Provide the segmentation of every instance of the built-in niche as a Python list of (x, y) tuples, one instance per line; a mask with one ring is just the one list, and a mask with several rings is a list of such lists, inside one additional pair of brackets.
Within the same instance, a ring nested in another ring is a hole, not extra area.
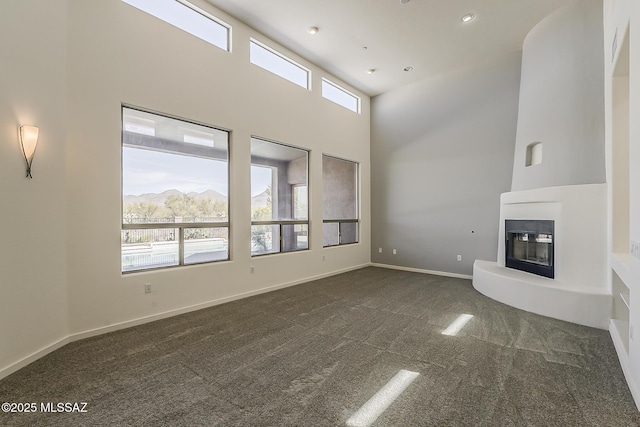
[(525, 166), (528, 167), (541, 164), (542, 162), (542, 142), (535, 142), (527, 145), (526, 155)]
[(611, 78), (612, 98), (611, 173), (611, 227), (612, 275), (611, 284), (613, 301), (611, 325), (612, 334), (615, 338), (613, 342), (620, 342), (621, 346), (617, 344), (617, 350), (621, 360), (625, 360), (629, 355), (630, 327), (630, 285), (629, 281), (630, 253), (630, 165), (629, 157), (630, 132), (630, 67), (629, 63), (630, 49), (629, 28), (627, 27), (624, 38), (619, 45), (619, 50), (616, 57), (615, 50), (619, 33), (615, 37), (612, 47), (615, 62)]
[(624, 263), (628, 264), (630, 242), (629, 235), (630, 212), (629, 195), (630, 190), (629, 139), (629, 73), (629, 31), (627, 31), (623, 41), (615, 65), (612, 80), (612, 164), (612, 251)]
[(612, 271), (612, 292), (613, 296), (612, 321), (617, 330), (626, 352), (628, 353), (629, 349), (629, 326), (630, 304), (630, 291), (629, 289), (615, 271)]

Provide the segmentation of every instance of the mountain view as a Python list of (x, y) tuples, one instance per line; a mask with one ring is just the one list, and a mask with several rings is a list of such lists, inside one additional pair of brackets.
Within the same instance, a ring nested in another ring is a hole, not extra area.
[[(153, 203), (159, 206), (164, 206), (168, 197), (173, 196), (180, 196), (185, 194), (175, 189), (171, 189), (160, 193), (148, 193), (140, 195), (123, 195), (123, 206), (134, 203)], [(201, 193), (193, 192), (186, 193), (187, 196), (194, 198), (196, 200), (205, 199), (209, 198), (213, 201), (221, 200), (226, 201), (227, 197), (224, 195), (214, 190), (207, 190)]]
[[(227, 196), (211, 189), (200, 192), (183, 193), (175, 189), (171, 189), (160, 193), (149, 193), (138, 195), (123, 195), (123, 214), (125, 219), (132, 223), (157, 222), (158, 219), (174, 218), (179, 217), (185, 221), (192, 220), (205, 221), (226, 219), (228, 215), (228, 205)], [(252, 197), (252, 210), (269, 208), (271, 201), (269, 188), (263, 192)]]

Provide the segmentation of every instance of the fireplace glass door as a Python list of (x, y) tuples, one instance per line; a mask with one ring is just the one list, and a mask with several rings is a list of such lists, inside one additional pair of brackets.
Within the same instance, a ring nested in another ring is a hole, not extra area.
[(554, 250), (553, 221), (543, 220), (539, 221), (525, 220), (507, 220), (505, 225), (506, 243), (506, 266), (536, 274), (546, 277), (553, 278), (554, 274), (553, 254)]
[(512, 238), (513, 245), (511, 245), (509, 256), (513, 258), (532, 263), (547, 266), (551, 266), (550, 252), (551, 254), (552, 235), (543, 233), (539, 234), (527, 233), (512, 233)]

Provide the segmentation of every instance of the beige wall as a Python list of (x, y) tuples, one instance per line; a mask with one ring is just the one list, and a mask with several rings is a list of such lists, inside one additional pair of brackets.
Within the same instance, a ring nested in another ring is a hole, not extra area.
[[(276, 44), (200, 0), (194, 2), (233, 26), (233, 53), (223, 51), (118, 0), (91, 1), (79, 0), (15, 0), (3, 11), (1, 32), (4, 47), (19, 34), (25, 49), (36, 49), (42, 56), (13, 70), (15, 89), (3, 76), (1, 89), (15, 94), (0, 116), (4, 127), (1, 181), (9, 198), (7, 220), (18, 220), (22, 228), (36, 228), (32, 239), (37, 252), (43, 237), (50, 250), (26, 275), (20, 269), (21, 258), (31, 253), (19, 230), (9, 231), (11, 246), (25, 246), (9, 258), (10, 268), (2, 271), (2, 293), (6, 293), (4, 282), (19, 283), (2, 301), (14, 300), (14, 310), (2, 310), (0, 371), (51, 342), (69, 335), (74, 339), (153, 318), (368, 264), (370, 249), (368, 214), (363, 217), (361, 243), (331, 250), (322, 249), (322, 152), (361, 161), (363, 173), (362, 203), (369, 210), (369, 98), (363, 95), (361, 116), (322, 98), (319, 91), (323, 71), (284, 49), (279, 49), (313, 71), (313, 91), (308, 91), (249, 63), (249, 36), (279, 48)], [(124, 103), (231, 130), (230, 262), (122, 275), (120, 269), (121, 179), (120, 106)], [(252, 135), (310, 149), (311, 251), (250, 259), (250, 139)], [(16, 150), (14, 132), (18, 119), (12, 112), (20, 105), (43, 110), (32, 119), (42, 127), (42, 149), (36, 157), (33, 183), (22, 179), (23, 168)], [(17, 25), (25, 8), (51, 9), (51, 13), (37, 13), (43, 20), (42, 31), (28, 39)], [(25, 318), (33, 335), (20, 338), (25, 345), (4, 344), (25, 331), (20, 322)], [(17, 86), (41, 88), (43, 93), (22, 95)], [(61, 146), (47, 154), (48, 138)], [(153, 293), (144, 295), (143, 284), (152, 283)], [(46, 282), (48, 294), (37, 294)]]
[[(65, 66), (66, 62), (66, 2), (8, 0), (2, 3), (0, 17), (0, 54), (3, 63), (0, 84), (0, 221), (3, 225), (0, 253), (0, 378), (4, 368), (65, 338), (68, 332), (67, 300), (66, 239), (67, 224), (65, 199), (66, 96)], [(33, 164), (32, 179), (25, 178), (26, 166), (19, 147), (17, 128), (19, 124), (40, 126), (39, 142)]]

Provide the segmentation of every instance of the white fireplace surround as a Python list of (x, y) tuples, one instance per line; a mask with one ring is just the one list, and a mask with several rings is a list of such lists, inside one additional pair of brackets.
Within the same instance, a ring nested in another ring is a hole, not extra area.
[[(475, 260), (473, 272), (473, 285), (476, 290), (493, 299), (527, 311), (580, 324), (604, 329), (608, 328), (611, 309), (611, 293), (607, 278), (606, 184), (589, 184), (541, 188), (501, 194), (501, 202), (497, 261)], [(505, 219), (555, 220), (554, 241), (555, 280), (505, 267)]]

